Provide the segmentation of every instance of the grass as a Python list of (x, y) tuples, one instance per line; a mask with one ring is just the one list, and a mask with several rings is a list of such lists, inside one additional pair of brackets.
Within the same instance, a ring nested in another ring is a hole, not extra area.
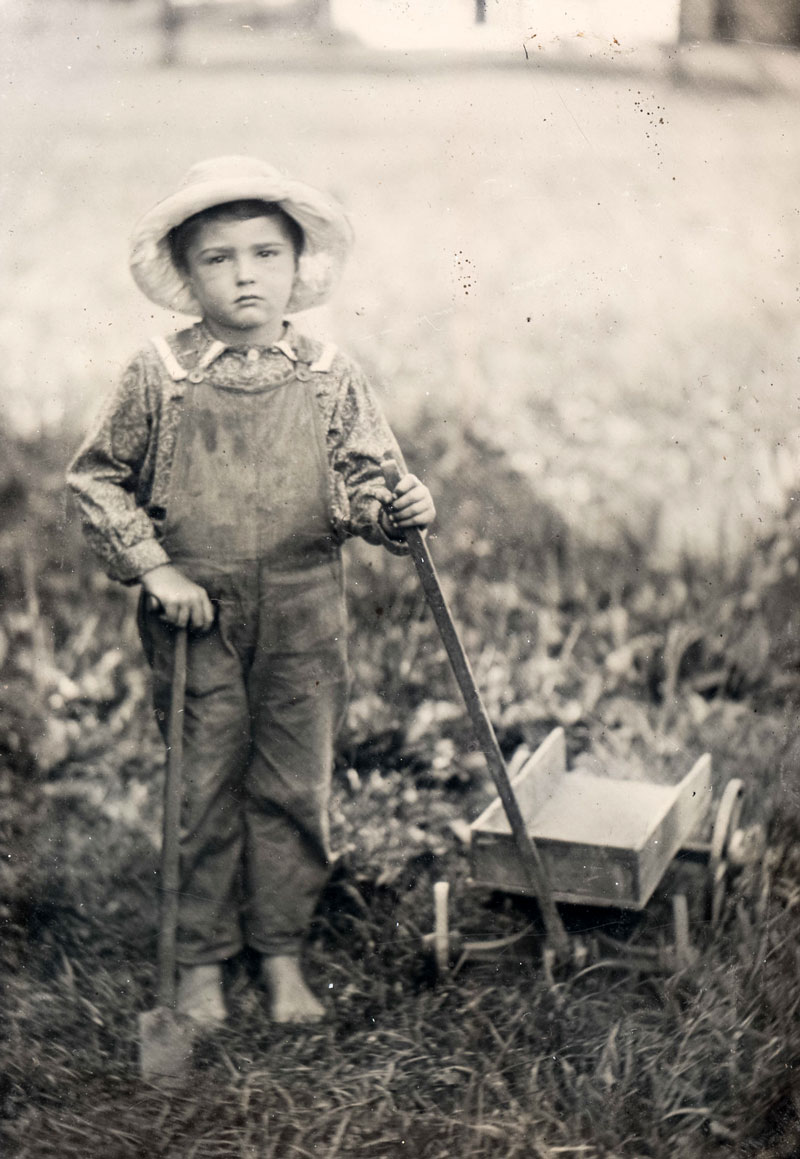
[[(750, 786), (749, 816), (770, 825), (770, 857), (740, 882), (716, 939), (704, 933), (699, 878), (688, 878), (699, 962), (665, 978), (618, 969), (566, 970), (549, 983), (536, 938), (437, 982), (421, 940), (431, 925), (431, 882), (441, 876), (454, 883), (453, 920), (469, 939), (520, 932), (533, 916), (522, 906), (486, 903), (464, 887), (468, 861), (458, 833), (490, 797), (486, 774), (476, 760), (429, 624), (404, 563), (358, 552), (351, 564), (355, 696), (340, 748), (333, 807), (334, 837), (342, 857), (318, 913), (308, 950), (309, 974), (331, 1011), (324, 1027), (300, 1036), (269, 1024), (246, 956), (230, 968), (231, 1026), (200, 1046), (188, 1080), (167, 1091), (140, 1081), (136, 1074), (137, 1013), (153, 1003), (156, 836), (161, 758), (124, 595), (108, 585), (88, 589), (78, 539), (36, 536), (37, 608), (33, 616), (24, 583), (10, 592), (3, 619), (11, 644), (3, 675), (17, 696), (17, 743), (7, 755), (4, 973), (6, 982), (4, 1113), (11, 1154), (26, 1155), (470, 1155), (697, 1156), (726, 1147), (741, 1155), (790, 1155), (799, 1137), (791, 1070), (798, 1055), (796, 938), (798, 809), (781, 789), (795, 768), (787, 716), (798, 695), (793, 641), (773, 632), (762, 674), (741, 670), (732, 659), (755, 607), (765, 620), (783, 585), (773, 561), (787, 556), (776, 537), (726, 586), (699, 571), (680, 578), (648, 568), (643, 549), (634, 583), (619, 585), (617, 560), (575, 540), (560, 561), (553, 540), (501, 541), (490, 556), (476, 556), (443, 531), (433, 545), (445, 574), (462, 578), (452, 597), (503, 745), (509, 753), (522, 741), (534, 744), (569, 711), (572, 758), (592, 753), (635, 776), (675, 777), (705, 747), (713, 751), (718, 782), (742, 773)], [(58, 520), (56, 448), (18, 446), (20, 477), (36, 479), (38, 508)], [(669, 942), (669, 879), (637, 935), (645, 946)], [(501, 514), (517, 478), (493, 463), (494, 503)], [(37, 751), (36, 704), (62, 747)], [(669, 648), (676, 624), (693, 625), (691, 649)], [(466, 451), (472, 485), (481, 491), (483, 463)], [(382, 605), (383, 649), (376, 653), (373, 624)], [(32, 656), (38, 646), (37, 670), (51, 681), (34, 689)], [(539, 587), (535, 563), (549, 576), (548, 596)]]
[[(798, 748), (794, 733), (800, 654), (795, 608), (800, 536), (793, 511), (795, 379), (797, 108), (784, 94), (672, 88), (663, 76), (517, 69), (435, 70), (395, 61), (357, 73), (336, 64), (226, 63), (240, 41), (193, 43), (200, 55), (168, 75), (149, 63), (153, 39), (148, 6), (56, 3), (32, 10), (6, 62), (11, 220), (1, 342), (6, 420), (0, 458), (0, 795), (3, 1012), (2, 1125), (9, 1155), (44, 1156), (425, 1156), (789, 1159), (800, 1147), (797, 914), (800, 903)], [(132, 594), (105, 582), (89, 560), (62, 495), (63, 464), (89, 412), (134, 347), (170, 321), (134, 298), (123, 264), (126, 225), (197, 156), (236, 150), (264, 153), (337, 190), (355, 215), (361, 240), (338, 303), (309, 324), (330, 331), (372, 369), (409, 458), (435, 491), (440, 517), (432, 547), (504, 752), (539, 743), (556, 724), (566, 726), (572, 762), (597, 760), (632, 777), (674, 780), (710, 750), (717, 792), (734, 775), (746, 779), (750, 820), (769, 828), (769, 855), (740, 878), (715, 938), (705, 929), (698, 876), (668, 877), (636, 935), (645, 947), (670, 941), (669, 890), (688, 886), (699, 961), (667, 976), (572, 968), (548, 979), (537, 936), (437, 981), (421, 938), (432, 926), (431, 882), (451, 880), (453, 921), (467, 938), (510, 936), (536, 918), (528, 907), (470, 892), (463, 828), (490, 800), (490, 786), (409, 564), (356, 546), (349, 560), (354, 692), (337, 759), (331, 824), (340, 859), (307, 947), (310, 977), (331, 1011), (323, 1027), (299, 1036), (269, 1024), (247, 957), (230, 966), (231, 1028), (200, 1045), (188, 1080), (169, 1090), (139, 1080), (136, 1014), (153, 1003), (159, 799), (163, 759), (132, 621)]]

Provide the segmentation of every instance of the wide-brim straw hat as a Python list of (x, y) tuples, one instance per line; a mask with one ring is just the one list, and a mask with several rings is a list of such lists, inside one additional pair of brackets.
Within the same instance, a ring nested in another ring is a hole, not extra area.
[(301, 227), (304, 240), (291, 297), (287, 305), (287, 313), (301, 311), (324, 303), (339, 277), (353, 240), (352, 228), (344, 210), (330, 197), (310, 185), (294, 180), (266, 162), (244, 156), (224, 156), (200, 162), (189, 169), (176, 191), (161, 201), (141, 218), (135, 227), (131, 241), (130, 268), (137, 285), (152, 301), (172, 311), (199, 316), (202, 312), (185, 276), (174, 263), (169, 240), (170, 231), (194, 215), (206, 209), (240, 200), (259, 200), (276, 204)]

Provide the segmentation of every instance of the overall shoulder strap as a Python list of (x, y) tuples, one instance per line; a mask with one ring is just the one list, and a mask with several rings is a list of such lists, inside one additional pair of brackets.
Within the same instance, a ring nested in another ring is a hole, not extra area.
[(151, 341), (170, 377), (176, 382), (187, 379), (193, 383), (201, 381), (204, 372), (211, 364), (226, 348), (226, 344), (217, 339), (213, 342), (197, 361), (196, 366), (191, 370), (187, 370), (180, 362), (165, 338), (158, 336), (153, 336)]
[(161, 336), (155, 336), (151, 338), (152, 344), (159, 356), (167, 372), (174, 381), (180, 381), (188, 378), (188, 371), (184, 369), (176, 357), (166, 340)]
[(332, 363), (338, 351), (337, 345), (329, 342), (324, 344), (319, 356), (309, 367), (310, 371), (316, 373), (328, 373), (331, 369)]

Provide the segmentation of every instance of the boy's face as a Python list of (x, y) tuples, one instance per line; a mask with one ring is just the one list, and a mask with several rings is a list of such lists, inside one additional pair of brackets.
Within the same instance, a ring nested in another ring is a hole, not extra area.
[(268, 345), (280, 338), (286, 307), (291, 296), (296, 270), (296, 257), (291, 235), (281, 216), (264, 215), (243, 220), (213, 220), (202, 224), (185, 251), (186, 270), (191, 287), (203, 311), (203, 316), (214, 336), (231, 344), (253, 343)]

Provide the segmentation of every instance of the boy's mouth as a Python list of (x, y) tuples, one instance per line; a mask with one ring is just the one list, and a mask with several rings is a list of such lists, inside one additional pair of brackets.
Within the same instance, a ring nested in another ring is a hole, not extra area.
[(236, 304), (251, 304), (260, 302), (263, 300), (259, 295), (251, 294), (241, 295), (235, 299)]

